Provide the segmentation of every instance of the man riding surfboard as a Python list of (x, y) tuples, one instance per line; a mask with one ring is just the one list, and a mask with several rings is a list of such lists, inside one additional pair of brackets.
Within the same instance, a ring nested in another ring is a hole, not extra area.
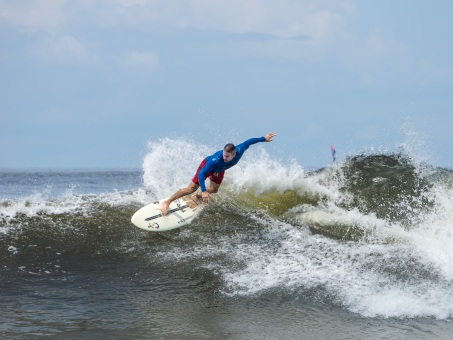
[[(276, 135), (273, 131), (264, 136), (259, 138), (251, 138), (240, 144), (236, 145), (229, 143), (221, 150), (218, 151), (212, 155), (205, 158), (200, 164), (190, 184), (185, 188), (181, 188), (169, 198), (162, 203), (161, 207), (162, 215), (166, 215), (169, 207), (170, 203), (179, 198), (193, 193), (200, 187), (202, 200), (207, 203), (211, 193), (216, 193), (218, 190), (223, 180), (225, 171), (238, 163), (243, 154), (252, 145), (261, 142), (271, 142)], [(206, 187), (205, 181), (208, 177), (210, 180), (210, 184)]]

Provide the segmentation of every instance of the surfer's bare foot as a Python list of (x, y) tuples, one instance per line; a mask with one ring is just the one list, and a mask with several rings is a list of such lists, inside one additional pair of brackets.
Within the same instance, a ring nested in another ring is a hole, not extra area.
[(160, 209), (162, 213), (163, 216), (166, 216), (168, 212), (169, 203), (166, 201), (165, 201), (161, 203)]

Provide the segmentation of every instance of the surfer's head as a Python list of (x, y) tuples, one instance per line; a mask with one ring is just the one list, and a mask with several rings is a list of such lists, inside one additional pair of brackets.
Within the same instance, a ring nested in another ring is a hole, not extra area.
[(230, 143), (226, 144), (223, 150), (223, 158), (224, 162), (228, 162), (232, 160), (235, 157), (236, 153), (236, 148), (234, 144)]

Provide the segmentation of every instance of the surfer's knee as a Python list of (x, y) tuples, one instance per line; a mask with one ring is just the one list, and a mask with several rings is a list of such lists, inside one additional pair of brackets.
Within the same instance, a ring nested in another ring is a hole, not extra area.
[(211, 193), (217, 193), (220, 186), (221, 185), (212, 185), (212, 183), (209, 187), (209, 188), (208, 192)]
[(187, 188), (186, 186), (186, 190), (187, 194), (190, 194), (196, 191), (199, 187), (199, 186), (193, 183), (191, 183)]

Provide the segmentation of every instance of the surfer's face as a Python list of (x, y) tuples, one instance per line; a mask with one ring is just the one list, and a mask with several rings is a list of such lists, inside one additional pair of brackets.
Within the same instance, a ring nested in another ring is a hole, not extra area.
[(233, 159), (236, 154), (236, 152), (235, 151), (231, 152), (225, 151), (224, 149), (223, 154), (223, 158), (224, 162), (229, 162)]

